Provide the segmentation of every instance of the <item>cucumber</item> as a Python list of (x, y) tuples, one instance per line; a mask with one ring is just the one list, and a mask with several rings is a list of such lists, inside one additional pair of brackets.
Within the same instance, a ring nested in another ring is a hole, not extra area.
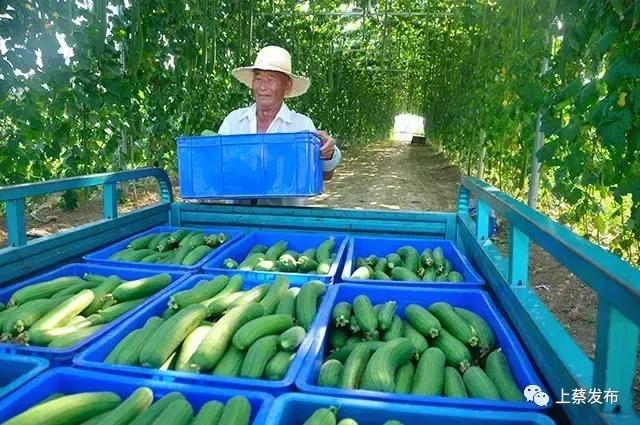
[(115, 364), (117, 358), (125, 347), (129, 345), (137, 336), (141, 332), (141, 328), (130, 333), (121, 340), (112, 350), (107, 356), (104, 360), (104, 363), (109, 364)]
[(351, 279), (358, 280), (368, 280), (372, 278), (373, 274), (372, 269), (368, 266), (361, 266), (354, 271), (351, 276)]
[(289, 284), (287, 278), (282, 276), (280, 276), (272, 283), (263, 299), (259, 302), (262, 306), (264, 311), (264, 315), (272, 315), (275, 311), (281, 298), (282, 298), (289, 288)]
[(478, 345), (478, 339), (473, 328), (461, 317), (456, 313), (451, 305), (445, 302), (435, 302), (430, 305), (428, 309), (440, 322), (443, 327), (452, 335), (457, 339), (470, 347), (474, 347)]
[(421, 357), (417, 367), (413, 385), (411, 393), (415, 394), (431, 396), (437, 396), (442, 394), (444, 382), (444, 372), (446, 359), (445, 355), (439, 348), (431, 347), (424, 352)]
[(256, 303), (247, 303), (231, 309), (215, 323), (198, 348), (190, 360), (190, 370), (198, 372), (213, 369), (228, 348), (235, 333), (242, 325), (262, 315), (263, 311), (262, 306)]
[(92, 289), (92, 291), (94, 294), (94, 298), (91, 304), (86, 308), (82, 312), (83, 315), (88, 316), (98, 311), (104, 303), (106, 299), (107, 294), (109, 294), (114, 290), (122, 283), (121, 279), (117, 276), (111, 276), (105, 280), (97, 287)]
[(361, 330), (366, 333), (370, 333), (377, 329), (378, 325), (378, 321), (370, 300), (366, 295), (357, 295), (353, 301), (353, 307), (354, 315)]
[(419, 332), (408, 322), (404, 322), (404, 336), (411, 341), (414, 347), (416, 353), (417, 359), (429, 346), (429, 345), (425, 337)]
[(408, 362), (396, 369), (395, 380), (395, 384), (394, 393), (411, 393), (411, 389), (412, 390), (415, 372), (415, 367), (412, 362)]
[(288, 250), (283, 253), (283, 255), (278, 259), (280, 259), (285, 256), (289, 256), (293, 257), (296, 262), (301, 255), (300, 253), (294, 250)]
[(66, 395), (32, 407), (5, 422), (4, 425), (31, 425), (36, 424), (59, 425), (70, 423), (79, 423), (102, 413), (113, 409), (117, 407), (121, 400), (119, 396), (112, 392), (86, 392)]
[(402, 259), (399, 255), (395, 253), (392, 253), (386, 256), (387, 264), (387, 268), (390, 269), (400, 266), (403, 264)]
[(316, 256), (315, 254), (316, 260), (320, 263), (326, 263), (331, 264), (331, 255), (335, 247), (335, 238), (331, 237), (321, 243), (318, 247), (316, 251)]
[(127, 256), (136, 251), (132, 248), (126, 248), (126, 249), (118, 251), (108, 257), (109, 260), (122, 261), (122, 258)]
[(495, 386), (502, 400), (513, 401), (524, 401), (523, 391), (519, 389), (512, 375), (507, 359), (501, 349), (497, 349), (488, 355), (485, 364), (485, 371), (487, 375), (491, 380)]
[(273, 262), (277, 261), (280, 256), (286, 251), (288, 247), (288, 243), (284, 240), (280, 240), (271, 246), (265, 253), (265, 259)]
[(401, 281), (420, 281), (420, 278), (411, 270), (407, 268), (400, 266), (395, 266), (391, 272), (391, 276), (392, 280)]
[(270, 335), (278, 335), (293, 327), (293, 321), (290, 315), (267, 315), (252, 320), (244, 325), (236, 331), (233, 337), (233, 343), (239, 350), (246, 350), (260, 338)]
[(142, 328), (131, 332), (136, 335), (130, 339), (127, 335), (118, 345), (114, 351), (116, 351), (120, 345), (126, 341), (128, 344), (123, 347), (118, 354), (115, 360), (115, 363), (125, 365), (136, 365), (140, 364), (140, 354), (144, 347), (155, 332), (155, 331), (166, 321), (158, 317), (152, 317), (147, 320)]
[(167, 239), (170, 237), (170, 233), (166, 232), (160, 232), (162, 233), (155, 234), (155, 236), (150, 240), (148, 245), (147, 246), (148, 249), (155, 251), (162, 241)]
[(373, 279), (378, 280), (392, 280), (392, 278), (384, 272), (375, 270), (373, 274)]
[(267, 293), (271, 285), (266, 283), (257, 286), (244, 293), (240, 297), (233, 301), (229, 307), (229, 309), (245, 304), (254, 302), (259, 303), (264, 297)]
[(471, 355), (468, 348), (461, 342), (444, 329), (441, 329), (438, 337), (433, 342), (433, 346), (441, 349), (444, 353), (447, 359), (447, 364), (458, 369), (460, 372), (464, 373), (469, 367), (471, 363)]
[(119, 261), (128, 262), (138, 262), (148, 256), (156, 253), (156, 251), (149, 249), (142, 249), (140, 250), (136, 250), (126, 254), (121, 255)]
[(77, 276), (64, 276), (55, 279), (30, 285), (22, 288), (14, 292), (7, 304), (8, 308), (20, 305), (32, 300), (43, 298), (48, 298), (60, 291), (71, 285), (86, 282)]
[(154, 396), (152, 390), (146, 387), (140, 387), (133, 392), (130, 396), (114, 409), (97, 424), (102, 425), (124, 425), (128, 424), (134, 419), (141, 414), (152, 404)]
[(178, 229), (171, 233), (169, 237), (169, 241), (171, 241), (171, 243), (178, 243), (188, 235), (192, 232), (191, 231), (187, 229)]
[(325, 293), (326, 289), (325, 285), (321, 282), (317, 281), (309, 281), (303, 285), (296, 299), (296, 314), (297, 324), (308, 331), (316, 315), (320, 298)]
[(9, 337), (13, 334), (18, 334), (29, 328), (41, 318), (64, 300), (44, 299), (37, 299), (35, 300), (29, 301), (15, 308), (13, 312), (8, 313), (2, 323), (3, 336), (6, 335)]
[(382, 307), (380, 311), (377, 315), (378, 324), (378, 328), (383, 331), (386, 331), (392, 324), (394, 320), (396, 312), (397, 306), (396, 301), (387, 301)]
[(151, 336), (140, 353), (140, 364), (145, 367), (160, 368), (176, 350), (183, 341), (200, 323), (206, 316), (207, 311), (205, 307), (200, 304), (193, 304), (181, 310), (173, 316), (160, 325)]
[(444, 373), (444, 379), (443, 394), (448, 397), (467, 398), (468, 396), (464, 383), (463, 379), (458, 370), (450, 366), (446, 366)]
[(150, 255), (145, 257), (138, 262), (143, 263), (150, 263), (148, 264), (156, 263), (160, 262), (164, 257), (165, 259), (165, 253), (155, 252), (154, 253)]
[(215, 400), (211, 400), (203, 405), (191, 424), (189, 425), (217, 425), (223, 413), (224, 409), (224, 405), (220, 402)]
[(344, 346), (349, 338), (349, 335), (341, 328), (331, 330), (329, 337), (330, 345), (331, 349), (339, 349)]
[(373, 265), (374, 272), (374, 276), (376, 272), (379, 272), (386, 273), (388, 261), (385, 257), (380, 257), (376, 262), (374, 266)]
[(294, 358), (296, 354), (291, 352), (279, 351), (270, 359), (266, 366), (264, 373), (264, 377), (269, 380), (276, 381), (283, 380), (288, 370), (290, 365)]
[(172, 295), (168, 304), (172, 309), (180, 309), (185, 307), (188, 305), (200, 302), (215, 296), (223, 290), (227, 285), (229, 281), (229, 277), (222, 275), (220, 275), (211, 280), (203, 280), (197, 283), (193, 288), (177, 292)]
[(359, 388), (361, 380), (367, 366), (371, 353), (370, 346), (365, 343), (357, 343), (346, 360), (341, 378), (339, 387), (347, 389), (355, 389)]
[(241, 377), (248, 378), (258, 379), (262, 377), (268, 362), (277, 353), (279, 338), (277, 335), (268, 335), (257, 340), (250, 346), (244, 359), (240, 374)]
[(341, 381), (342, 372), (344, 367), (342, 363), (335, 359), (331, 359), (325, 361), (322, 365), (319, 372), (318, 378), (317, 385), (327, 387), (338, 387)]
[(251, 410), (251, 406), (248, 400), (242, 396), (235, 396), (227, 401), (218, 425), (250, 425)]
[(175, 252), (173, 256), (170, 261), (172, 261), (168, 264), (175, 264), (180, 265), (192, 250), (190, 246), (180, 246)]
[(421, 262), (421, 263), (426, 269), (431, 268), (434, 264), (432, 253), (432, 250), (428, 248), (425, 248), (421, 254), (420, 258)]
[(169, 424), (174, 425), (189, 425), (193, 418), (193, 409), (190, 403), (183, 398), (172, 401), (152, 423), (152, 425), (165, 425)]
[[(394, 316), (394, 318), (391, 325), (384, 334), (383, 339), (386, 342), (391, 341), (398, 338), (402, 338), (404, 335), (404, 324), (402, 320), (399, 316)], [(413, 344), (412, 340), (409, 341)], [(414, 352), (416, 351), (414, 346)]]
[(223, 268), (226, 269), (236, 269), (240, 266), (239, 265), (235, 260), (231, 258), (228, 258), (224, 260), (223, 264)]
[(253, 254), (249, 254), (238, 266), (238, 270), (249, 271), (253, 271), (258, 263), (265, 259), (264, 254), (260, 253)]
[(236, 377), (240, 376), (241, 369), (247, 352), (239, 350), (234, 346), (230, 346), (228, 350), (224, 354), (213, 370), (212, 374), (231, 377)]
[(421, 334), (426, 337), (435, 338), (439, 335), (442, 327), (438, 319), (427, 310), (420, 306), (415, 304), (411, 304), (405, 308), (405, 316), (409, 323)]
[(352, 307), (350, 303), (342, 301), (336, 304), (332, 311), (332, 318), (334, 326), (338, 328), (345, 327), (349, 324), (349, 320), (352, 314)]
[(408, 269), (415, 275), (418, 271), (420, 260), (418, 252), (414, 247), (406, 245), (402, 247), (397, 250), (397, 252), (403, 260), (403, 266)]
[(393, 392), (395, 388), (395, 375), (398, 368), (409, 361), (414, 352), (413, 346), (410, 341), (405, 338), (399, 338), (386, 343), (380, 348), (374, 352), (367, 364), (362, 381), (361, 388), (373, 391), (389, 392)]
[(473, 328), (478, 339), (478, 346), (481, 357), (492, 351), (495, 348), (496, 344), (495, 336), (487, 322), (483, 318), (472, 311), (457, 307), (453, 310), (460, 316)]
[(326, 360), (334, 359), (339, 361), (344, 364), (353, 350), (360, 344), (364, 344), (368, 347), (370, 351), (374, 351), (381, 347), (384, 343), (380, 341), (368, 341), (364, 342), (347, 343), (342, 349), (337, 350), (326, 358)]
[(297, 264), (297, 260), (293, 256), (286, 254), (282, 254), (276, 262), (276, 267), (277, 271), (282, 272), (290, 273), (292, 272), (296, 272), (298, 267)]
[(458, 283), (465, 281), (463, 275), (456, 271), (452, 271), (447, 275), (447, 279), (449, 282)]
[(189, 360), (211, 328), (211, 326), (205, 325), (200, 325), (193, 330), (184, 340), (181, 345), (178, 354), (175, 364), (175, 370), (180, 371), (185, 371), (189, 370)]
[(445, 259), (445, 264), (442, 272), (440, 273), (443, 275), (448, 277), (452, 270), (452, 263), (447, 259)]
[(181, 393), (175, 392), (171, 392), (166, 395), (159, 400), (154, 403), (146, 410), (140, 415), (133, 420), (129, 425), (151, 425), (164, 411), (170, 404), (176, 400), (183, 399), (185, 398)]
[(306, 335), (306, 331), (302, 327), (298, 326), (294, 326), (281, 333), (279, 337), (279, 345), (281, 349), (288, 352), (292, 352), (296, 351), (304, 339)]
[(433, 263), (435, 268), (439, 275), (440, 274), (441, 274), (444, 269), (445, 265), (445, 259), (443, 251), (444, 250), (440, 247), (435, 247), (432, 253)]
[(185, 257), (181, 263), (181, 265), (186, 266), (192, 266), (202, 260), (205, 256), (209, 254), (213, 249), (208, 246), (204, 245), (200, 245), (194, 248), (193, 248), (191, 252)]
[(256, 244), (258, 245), (253, 246), (249, 252), (249, 254), (259, 253), (261, 254), (265, 254), (268, 249), (268, 247), (264, 245), (260, 244)]
[(296, 311), (295, 313), (296, 305), (296, 297), (299, 292), (299, 288), (291, 288), (282, 295), (279, 301), (276, 309), (275, 314), (287, 314), (291, 316), (295, 321)]
[(91, 290), (85, 289), (63, 302), (48, 313), (43, 316), (31, 327), (30, 331), (40, 330), (41, 331), (49, 330), (61, 326), (65, 323), (81, 313), (86, 308), (91, 304), (94, 298), (94, 294)]
[(308, 273), (310, 272), (315, 273), (319, 266), (315, 260), (303, 255), (297, 260), (298, 270), (301, 273)]
[(434, 282), (436, 281), (438, 277), (437, 273), (434, 268), (427, 268), (422, 278), (423, 283), (424, 282)]
[(98, 312), (93, 314), (86, 319), (95, 325), (109, 323), (117, 319), (140, 305), (146, 301), (146, 299), (134, 299), (136, 300), (127, 301), (102, 309), (98, 310)]
[(276, 262), (277, 261), (265, 259), (256, 264), (256, 265), (254, 269), (256, 271), (264, 271), (262, 272), (276, 271), (277, 266)]
[(128, 245), (128, 247), (132, 248), (134, 250), (138, 250), (146, 248), (148, 248), (149, 244), (153, 238), (154, 239), (157, 235), (158, 234), (153, 233), (151, 234), (148, 234), (137, 238), (131, 241)]
[(127, 301), (152, 295), (158, 292), (170, 284), (172, 280), (171, 276), (167, 273), (162, 273), (157, 275), (126, 282), (118, 286), (112, 293), (113, 299), (119, 302)]
[(328, 408), (322, 408), (315, 410), (309, 418), (305, 421), (303, 425), (336, 425), (336, 414), (337, 408), (333, 407)]
[(92, 281), (85, 281), (74, 284), (69, 286), (63, 290), (59, 291), (50, 298), (53, 299), (62, 298), (62, 297), (76, 294), (84, 289), (92, 289), (96, 287), (100, 284), (94, 280)]
[(189, 238), (188, 243), (187, 241), (186, 246), (188, 246), (193, 250), (194, 250), (199, 247), (204, 246), (205, 246), (205, 237), (204, 233), (197, 233)]
[(72, 346), (92, 335), (97, 332), (105, 326), (103, 324), (94, 326), (79, 328), (72, 332), (66, 333), (63, 335), (58, 336), (49, 343), (48, 346), (50, 348), (63, 348)]
[(470, 397), (494, 400), (500, 400), (500, 395), (498, 390), (485, 372), (480, 367), (474, 366), (470, 366), (463, 374), (463, 380), (468, 393)]

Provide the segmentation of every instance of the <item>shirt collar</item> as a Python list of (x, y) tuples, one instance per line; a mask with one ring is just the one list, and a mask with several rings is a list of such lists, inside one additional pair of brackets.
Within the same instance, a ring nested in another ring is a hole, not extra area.
[[(279, 118), (288, 123), (292, 123), (291, 111), (285, 103), (283, 102), (282, 106), (274, 119), (274, 121)], [(241, 119), (248, 118), (256, 116), (256, 105), (254, 102), (246, 111), (241, 117)]]

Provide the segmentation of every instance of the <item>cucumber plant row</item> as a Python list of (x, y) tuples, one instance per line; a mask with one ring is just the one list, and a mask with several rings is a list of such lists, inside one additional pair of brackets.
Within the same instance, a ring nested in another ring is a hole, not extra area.
[(352, 303), (340, 302), (333, 307), (328, 340), (328, 355), (321, 367), (317, 383), (321, 386), (398, 393), (407, 393), (424, 396), (440, 396), (515, 401), (524, 401), (523, 392), (516, 384), (506, 358), (501, 349), (496, 347), (496, 339), (488, 323), (480, 316), (469, 310), (452, 306), (446, 302), (435, 302), (426, 308), (416, 304), (409, 304), (402, 312), (398, 311), (396, 301), (390, 301), (374, 306), (366, 295), (357, 295)]
[(253, 246), (245, 258), (239, 263), (232, 258), (225, 259), (222, 266), (227, 269), (234, 269), (246, 271), (282, 272), (289, 273), (303, 273), (325, 275), (329, 274), (331, 266), (334, 262), (336, 258), (335, 247), (335, 238), (329, 238), (323, 242), (316, 248), (309, 248), (301, 253), (294, 250), (288, 249), (288, 242), (283, 240), (278, 241), (274, 244), (268, 247), (264, 245), (260, 244)]
[(126, 248), (110, 255), (109, 260), (154, 264), (167, 264), (191, 266), (197, 263), (215, 249), (221, 245), (229, 239), (224, 233), (210, 234), (196, 230), (178, 229), (173, 232), (164, 232), (148, 234), (132, 240)]
[(116, 424), (127, 425), (203, 425), (207, 424), (228, 425), (250, 425), (251, 406), (246, 397), (238, 396), (231, 398), (225, 403), (213, 400), (202, 405), (195, 417), (193, 407), (180, 392), (172, 392), (154, 401), (154, 392), (149, 387), (140, 387), (124, 400), (115, 392), (87, 392), (71, 394), (54, 393), (42, 402), (28, 409), (5, 422), (6, 425), (29, 425), (37, 423), (48, 424), (112, 425)]
[[(310, 417), (305, 421), (303, 425), (358, 425), (358, 423), (355, 419), (346, 417), (341, 418), (339, 414), (339, 406), (330, 406), (328, 407), (320, 408), (314, 411)], [(394, 420), (388, 420), (381, 425), (403, 425), (400, 421)], [(370, 424), (370, 421), (366, 422)]]
[(52, 280), (36, 283), (17, 290), (13, 293), (4, 310), (0, 311), (0, 341), (7, 343), (24, 344), (60, 348), (72, 346), (98, 331), (104, 326), (135, 308), (172, 282), (171, 276), (166, 273), (130, 281), (123, 281), (117, 276), (104, 276), (93, 274), (85, 274), (83, 278), (76, 276), (63, 276)]
[(351, 274), (351, 279), (362, 280), (387, 280), (425, 282), (462, 282), (464, 278), (461, 273), (453, 269), (451, 261), (445, 257), (441, 247), (436, 247), (432, 250), (427, 247), (420, 255), (414, 247), (406, 245), (400, 248), (395, 252), (380, 257), (373, 255), (366, 257), (357, 257), (355, 264), (356, 270)]
[(149, 318), (142, 328), (133, 331), (124, 337), (106, 357), (105, 363), (148, 367), (163, 370), (174, 370), (193, 373), (210, 373), (216, 375), (257, 379), (279, 380), (283, 379), (316, 314), (319, 303), (326, 289), (323, 283), (316, 281), (307, 282), (300, 288), (290, 288), (286, 277), (281, 277), (272, 283), (263, 284), (247, 290), (242, 290), (243, 280), (242, 275), (226, 276), (221, 275), (209, 280), (202, 280), (192, 288), (173, 294), (163, 315)]

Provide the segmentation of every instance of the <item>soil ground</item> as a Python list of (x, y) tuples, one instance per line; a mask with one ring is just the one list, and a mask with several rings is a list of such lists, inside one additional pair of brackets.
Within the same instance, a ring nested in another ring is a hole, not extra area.
[[(336, 171), (333, 180), (327, 183), (324, 194), (308, 201), (306, 205), (343, 208), (430, 211), (454, 211), (461, 174), (457, 166), (450, 164), (442, 153), (430, 146), (414, 146), (386, 141), (373, 144), (361, 149), (346, 152), (342, 164)], [(530, 257), (530, 285), (586, 353), (593, 358), (595, 347), (595, 326), (597, 311), (597, 299), (593, 292), (576, 277), (539, 247), (533, 245)], [(37, 237), (68, 229), (100, 218), (102, 213), (101, 195), (97, 194), (94, 198), (82, 201), (78, 209), (68, 212), (60, 211), (54, 198), (37, 206), (37, 211), (31, 211), (27, 218), (30, 237)], [(129, 202), (120, 208), (125, 211), (157, 201), (156, 191), (137, 189), (137, 197), (129, 192)], [(508, 242), (508, 232), (504, 226), (500, 228), (495, 243), (504, 250)], [(0, 216), (0, 247), (6, 246), (6, 224)], [(635, 409), (640, 410), (640, 381), (636, 373), (635, 390)]]

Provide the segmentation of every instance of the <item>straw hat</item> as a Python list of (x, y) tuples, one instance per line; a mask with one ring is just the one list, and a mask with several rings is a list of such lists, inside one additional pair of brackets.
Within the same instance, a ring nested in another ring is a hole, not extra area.
[(285, 97), (290, 98), (299, 96), (307, 92), (310, 86), (310, 80), (305, 77), (296, 75), (292, 73), (291, 60), (290, 52), (280, 47), (274, 46), (267, 46), (260, 50), (257, 55), (254, 65), (252, 66), (237, 68), (232, 71), (233, 76), (248, 87), (252, 89), (253, 74), (254, 70), (278, 71), (287, 75), (292, 79), (292, 86), (291, 90)]

